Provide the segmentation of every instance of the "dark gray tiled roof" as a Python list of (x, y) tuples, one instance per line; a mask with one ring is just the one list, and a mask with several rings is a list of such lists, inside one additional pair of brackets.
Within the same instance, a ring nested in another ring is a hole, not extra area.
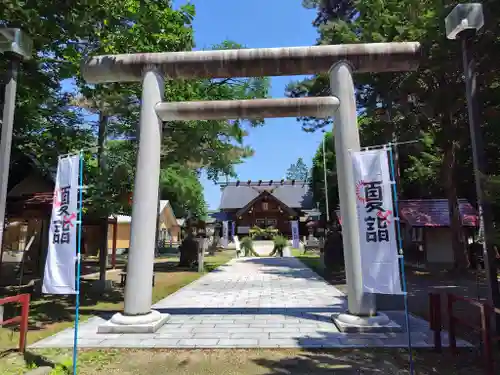
[(239, 209), (243, 207), (258, 196), (262, 191), (268, 191), (278, 199), (290, 208), (301, 209), (309, 209), (313, 208), (312, 194), (307, 183), (303, 181), (289, 181), (284, 180), (280, 181), (244, 182), (232, 182), (222, 185), (223, 189), (220, 206), (220, 210), (235, 209)]

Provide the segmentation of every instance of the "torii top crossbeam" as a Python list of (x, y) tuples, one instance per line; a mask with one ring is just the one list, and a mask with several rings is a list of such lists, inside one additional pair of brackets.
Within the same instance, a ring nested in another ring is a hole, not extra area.
[(271, 48), (176, 52), (108, 55), (92, 57), (82, 64), (82, 76), (90, 83), (135, 82), (140, 81), (145, 67), (151, 64), (157, 66), (167, 78), (223, 78), (315, 74), (326, 72), (338, 61), (348, 61), (356, 72), (387, 72), (416, 70), (420, 59), (420, 44), (416, 42), (385, 43), (329, 45), (302, 47)]

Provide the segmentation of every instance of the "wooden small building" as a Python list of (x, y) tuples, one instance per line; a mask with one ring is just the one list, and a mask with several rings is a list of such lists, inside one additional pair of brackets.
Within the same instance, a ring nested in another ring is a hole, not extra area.
[[(429, 265), (443, 267), (451, 267), (454, 263), (454, 255), (452, 245), (452, 233), (450, 225), (448, 203), (447, 199), (417, 199), (413, 200), (401, 200), (399, 204), (402, 228), (402, 235), (406, 261), (422, 265)], [(476, 210), (466, 199), (459, 199), (459, 205), (460, 215), (464, 233), (463, 241), (465, 246), (475, 237), (479, 224), (479, 219)]]
[[(165, 247), (171, 244), (178, 244), (181, 240), (181, 225), (183, 221), (177, 219), (169, 201), (167, 200), (161, 200), (159, 208), (159, 228), (158, 239), (160, 246)], [(116, 240), (116, 249), (119, 254), (129, 250), (130, 246), (130, 237), (132, 221), (132, 217), (127, 215), (114, 215), (110, 216), (111, 223), (109, 224), (108, 235), (108, 252), (112, 253), (113, 241)]]
[(221, 215), (218, 216), (229, 221), (230, 228), (235, 222), (235, 231), (240, 237), (248, 234), (250, 229), (255, 226), (263, 228), (273, 227), (283, 235), (291, 237), (291, 228), (290, 221), (295, 220), (300, 221), (299, 230), (301, 235), (307, 234), (305, 224), (311, 211), (315, 211), (313, 207), (312, 195), (306, 181), (284, 180), (274, 181), (249, 181), (245, 182), (239, 181), (221, 184), (222, 193), (220, 207)]
[[(401, 233), (405, 257), (405, 262), (424, 267), (429, 266), (444, 268), (452, 267), (454, 263), (454, 254), (452, 246), (452, 233), (450, 225), (448, 203), (447, 199), (414, 199), (410, 200), (399, 200), (399, 214), (401, 221)], [(479, 220), (476, 210), (466, 199), (459, 199), (459, 207), (464, 235), (464, 246), (468, 245), (476, 236), (479, 225)], [(336, 210), (338, 218), (341, 224), (340, 210)]]

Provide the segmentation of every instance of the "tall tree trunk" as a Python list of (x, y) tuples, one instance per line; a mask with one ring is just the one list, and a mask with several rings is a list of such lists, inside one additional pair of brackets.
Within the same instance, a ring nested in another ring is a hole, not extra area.
[(452, 238), (452, 245), (454, 257), (454, 268), (459, 271), (463, 271), (468, 267), (469, 263), (467, 251), (464, 241), (462, 222), (460, 213), (456, 186), (455, 181), (456, 154), (458, 147), (458, 142), (456, 139), (456, 130), (454, 129), (453, 122), (450, 115), (443, 117), (442, 128), (446, 136), (446, 141), (443, 160), (443, 174), (445, 194), (448, 201), (449, 216)]

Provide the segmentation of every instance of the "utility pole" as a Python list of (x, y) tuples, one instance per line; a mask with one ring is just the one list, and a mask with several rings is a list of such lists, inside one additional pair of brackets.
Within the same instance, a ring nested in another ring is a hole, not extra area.
[(18, 28), (0, 28), (0, 52), (9, 60), (9, 64), (7, 72), (3, 108), (3, 117), (1, 127), (0, 154), (0, 249), (3, 249), (3, 235), (5, 223), (6, 205), (10, 163), (11, 148), (16, 99), (17, 83), (17, 79), (21, 61), (24, 59), (30, 59), (32, 52), (32, 40)]
[[(461, 39), (462, 52), (467, 104), (475, 180), (480, 229), (483, 234), (482, 240), (485, 269), (489, 292), (489, 303), (496, 308), (500, 308), (500, 294), (497, 275), (496, 256), (492, 243), (494, 236), (494, 231), (490, 204), (484, 195), (484, 178), (486, 174), (486, 164), (483, 139), (480, 124), (477, 94), (477, 87), (475, 67), (476, 63), (473, 54), (473, 40), (477, 33), (484, 25), (484, 17), (482, 4), (478, 3), (458, 4), (445, 19), (447, 39)], [(496, 331), (500, 334), (500, 314), (496, 314)]]
[(326, 131), (322, 130), (323, 135), (322, 144), (323, 161), (324, 173), (324, 187), (325, 193), (326, 213), (327, 222), (329, 225), (330, 221), (329, 200), (328, 191), (327, 171), (326, 166), (326, 153), (325, 149), (326, 135)]

